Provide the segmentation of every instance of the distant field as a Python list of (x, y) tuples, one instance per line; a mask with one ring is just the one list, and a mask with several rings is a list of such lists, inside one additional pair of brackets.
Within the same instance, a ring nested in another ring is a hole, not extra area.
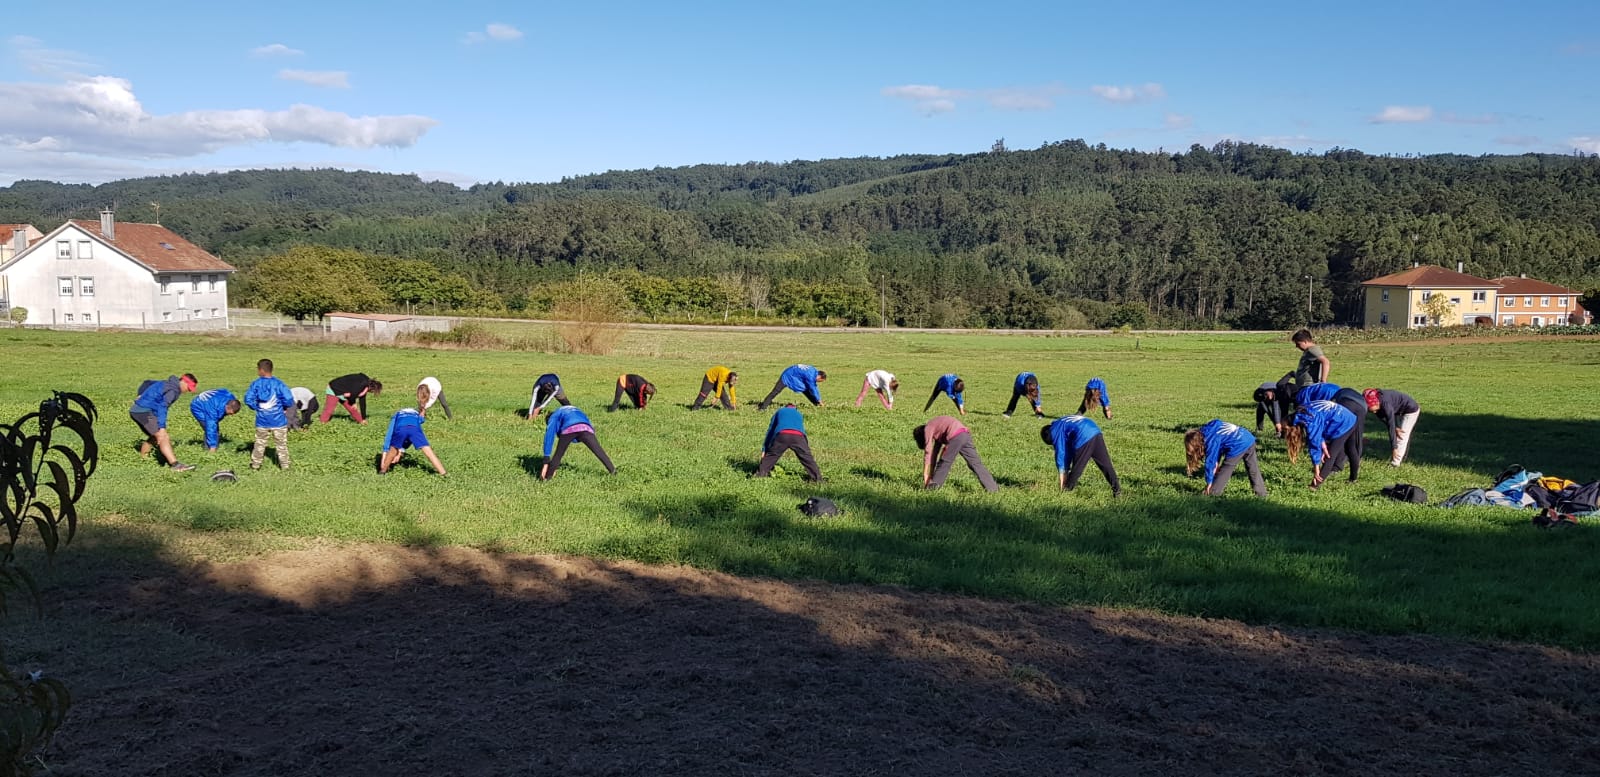
[[(1600, 647), (1600, 616), (1593, 606), (1600, 541), (1591, 527), (1563, 534), (1536, 531), (1524, 512), (1496, 509), (1448, 511), (1382, 502), (1376, 489), (1400, 479), (1424, 486), (1436, 500), (1485, 481), (1511, 462), (1581, 481), (1600, 478), (1599, 344), (1565, 341), (1328, 346), (1337, 384), (1400, 388), (1418, 397), (1424, 408), (1411, 463), (1397, 473), (1384, 466), (1388, 442), (1375, 424), (1367, 441), (1372, 458), (1358, 485), (1335, 480), (1318, 493), (1308, 492), (1309, 465), (1290, 466), (1275, 438), (1261, 443), (1272, 497), (1257, 501), (1237, 478), (1227, 499), (1206, 499), (1183, 473), (1178, 431), (1216, 417), (1251, 424), (1250, 391), (1291, 367), (1298, 353), (1281, 338), (1256, 335), (1051, 337), (836, 333), (633, 332), (612, 357), (342, 346), (185, 335), (4, 331), (0, 416), (15, 418), (51, 388), (80, 389), (101, 404), (103, 461), (83, 503), (89, 535), (99, 517), (194, 534), (322, 537), (626, 558), (760, 575), (883, 583), (1048, 603), (1145, 607), (1173, 613), (1384, 632), (1429, 632)], [(192, 370), (205, 388), (223, 386), (242, 393), (260, 356), (274, 358), (285, 381), (319, 390), (334, 375), (363, 370), (395, 389), (373, 402), (376, 420), (363, 428), (344, 418), (291, 438), (295, 471), (247, 474), (235, 485), (212, 484), (204, 476), (219, 468), (245, 469), (252, 422), (248, 412), (225, 422), (223, 452), (207, 455), (184, 401), (173, 412), (181, 458), (201, 466), (197, 473), (175, 474), (138, 459), (126, 410), (139, 380)], [(1094, 470), (1073, 495), (1056, 491), (1053, 461), (1032, 418), (1001, 418), (1015, 371), (1040, 373), (1047, 413), (1075, 411), (1084, 381), (1098, 374), (1110, 384), (1117, 417), (1103, 425), (1127, 495), (1116, 503)], [(791, 458), (771, 481), (748, 480), (768, 417), (753, 410), (783, 366), (809, 362), (829, 371), (824, 408), (804, 412), (828, 484), (804, 484)], [(968, 380), (969, 427), (1003, 491), (985, 495), (960, 463), (943, 492), (920, 491), (920, 455), (909, 439), (935, 377), (953, 370)], [(581, 448), (553, 483), (536, 481), (543, 424), (520, 419), (534, 376), (559, 372), (573, 402), (589, 411), (620, 472), (612, 478)], [(452, 474), (443, 480), (414, 465), (382, 478), (370, 471), (389, 412), (410, 403), (411, 389), (424, 374), (441, 377), (456, 415), (431, 419), (426, 429)], [(703, 370), (719, 362), (741, 371), (741, 411), (687, 413)], [(604, 413), (621, 372), (641, 372), (662, 389), (646, 412)], [(896, 371), (904, 385), (896, 410), (887, 413), (871, 398), (851, 408), (866, 369)], [(804, 520), (793, 506), (811, 494), (829, 495), (850, 510), (842, 520)]]

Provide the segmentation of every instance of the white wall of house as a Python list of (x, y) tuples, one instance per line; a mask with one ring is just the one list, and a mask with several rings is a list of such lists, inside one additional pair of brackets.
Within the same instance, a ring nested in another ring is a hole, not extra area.
[(164, 328), (227, 328), (227, 273), (154, 273), (70, 223), (3, 272), (11, 306), (29, 310), (28, 324), (54, 326)]

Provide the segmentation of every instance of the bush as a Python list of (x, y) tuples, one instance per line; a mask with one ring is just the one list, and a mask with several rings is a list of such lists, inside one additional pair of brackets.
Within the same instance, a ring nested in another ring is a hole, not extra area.
[(473, 322), (464, 322), (456, 325), (449, 330), (441, 332), (431, 331), (415, 332), (400, 336), (397, 340), (425, 346), (444, 346), (471, 349), (497, 349), (504, 348), (506, 344), (504, 340), (491, 332), (481, 324)]
[(556, 331), (570, 353), (592, 355), (609, 355), (627, 330), (619, 322), (627, 316), (628, 306), (626, 293), (618, 284), (604, 279), (581, 278), (563, 284), (550, 314), (557, 320)]
[(10, 321), (16, 326), (21, 327), (26, 321), (29, 315), (28, 308), (18, 306), (11, 308), (9, 315)]

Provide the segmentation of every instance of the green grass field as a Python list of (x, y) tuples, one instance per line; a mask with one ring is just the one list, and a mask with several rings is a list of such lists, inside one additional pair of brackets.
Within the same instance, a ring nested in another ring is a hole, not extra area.
[[(1489, 508), (1450, 511), (1385, 502), (1376, 490), (1398, 480), (1422, 484), (1435, 500), (1485, 482), (1510, 463), (1582, 481), (1600, 478), (1599, 343), (1567, 340), (1343, 346), (1326, 342), (1336, 384), (1402, 388), (1424, 405), (1410, 462), (1398, 472), (1387, 468), (1387, 439), (1375, 423), (1368, 428), (1368, 465), (1357, 485), (1334, 479), (1318, 493), (1308, 491), (1309, 463), (1290, 466), (1276, 438), (1260, 443), (1271, 498), (1253, 499), (1241, 472), (1224, 499), (1205, 498), (1184, 474), (1179, 431), (1215, 417), (1252, 424), (1251, 390), (1291, 368), (1298, 354), (1285, 340), (1256, 335), (1044, 337), (872, 333), (768, 334), (668, 331), (632, 332), (610, 357), (341, 346), (207, 336), (9, 331), (1, 333), (0, 417), (15, 419), (53, 388), (81, 390), (101, 405), (102, 464), (84, 499), (82, 535), (94, 535), (99, 518), (193, 536), (311, 537), (603, 556), (755, 574), (898, 585), (1054, 604), (1142, 607), (1173, 613), (1379, 632), (1426, 632), (1599, 648), (1600, 541), (1590, 526), (1560, 533), (1535, 530), (1528, 512)], [(291, 437), (294, 471), (246, 472), (253, 420), (248, 411), (224, 422), (222, 451), (207, 455), (184, 399), (172, 410), (180, 457), (201, 469), (174, 474), (136, 456), (138, 432), (125, 415), (139, 380), (192, 370), (203, 386), (244, 391), (260, 357), (272, 357), (285, 381), (317, 390), (340, 373), (366, 371), (392, 388), (373, 403), (375, 421), (362, 427), (344, 417)], [(1001, 418), (1015, 371), (1039, 373), (1048, 414), (1073, 412), (1089, 376), (1108, 380), (1117, 416), (1102, 424), (1127, 495), (1116, 502), (1092, 469), (1075, 494), (1056, 490), (1053, 458), (1031, 417)], [(813, 363), (830, 372), (823, 409), (805, 409), (812, 444), (829, 483), (808, 485), (791, 457), (771, 480), (748, 480), (769, 417), (753, 409), (784, 365)], [(921, 412), (934, 378), (950, 370), (965, 376), (973, 437), (1003, 491), (987, 495), (959, 462), (946, 489), (923, 493), (911, 428), (934, 413), (952, 412), (947, 399)], [(558, 372), (572, 401), (589, 412), (620, 473), (610, 478), (585, 449), (574, 448), (557, 480), (537, 482), (543, 424), (522, 419), (533, 377)], [(452, 474), (437, 478), (412, 454), (397, 472), (379, 478), (371, 468), (390, 411), (409, 404), (418, 378), (440, 376), (456, 418), (431, 418), (426, 431)], [(704, 370), (719, 362), (741, 371), (740, 411), (686, 412)], [(648, 411), (606, 414), (616, 376), (627, 370), (650, 377), (662, 391)], [(900, 376), (903, 395), (892, 413), (869, 396), (859, 410), (852, 406), (865, 370), (882, 367)], [(812, 494), (831, 496), (850, 511), (841, 519), (806, 520), (794, 506)], [(227, 467), (242, 473), (238, 484), (213, 484), (205, 476)]]

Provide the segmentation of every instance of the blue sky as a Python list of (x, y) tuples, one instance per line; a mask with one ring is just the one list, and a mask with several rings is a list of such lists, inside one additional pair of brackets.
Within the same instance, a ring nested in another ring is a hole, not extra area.
[(139, 175), (259, 167), (338, 167), (414, 173), (447, 181), (546, 181), (603, 170), (691, 164), (985, 150), (999, 137), (1016, 149), (1074, 137), (1119, 148), (1180, 150), (1229, 138), (1315, 152), (1336, 146), (1376, 153), (1600, 152), (1600, 3), (1547, 1), (1297, 4), (1252, 2), (994, 3), (627, 3), (393, 2), (95, 3), (9, 3), (0, 37), (0, 184), (23, 178), (96, 182)]

